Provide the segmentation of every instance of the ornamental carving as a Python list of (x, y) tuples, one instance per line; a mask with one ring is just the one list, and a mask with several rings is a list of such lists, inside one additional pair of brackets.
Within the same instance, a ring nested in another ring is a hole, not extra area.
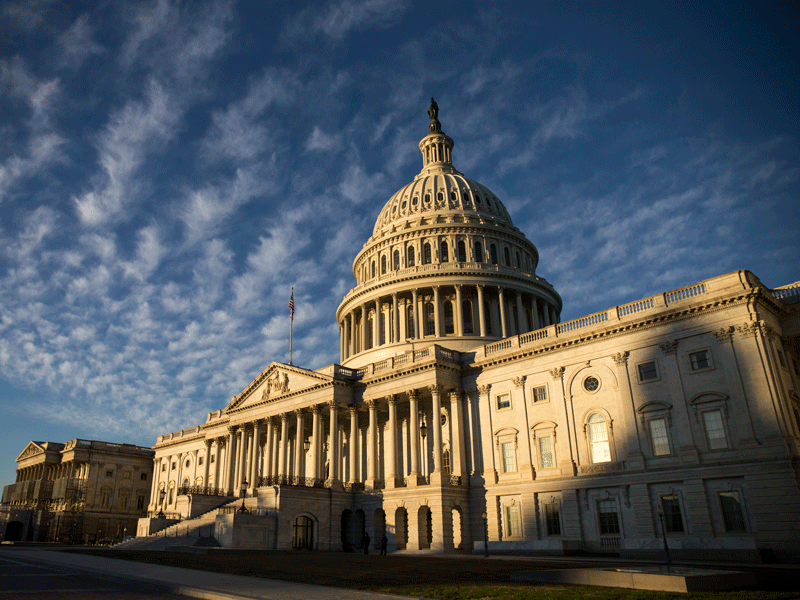
[(267, 378), (264, 390), (262, 394), (262, 401), (274, 394), (281, 394), (289, 391), (288, 385), (289, 381), (288, 375), (280, 371), (277, 371)]
[(659, 345), (664, 355), (674, 355), (676, 352), (678, 343), (676, 339), (671, 341), (666, 342), (659, 344)]
[(444, 390), (443, 386), (438, 384), (436, 384), (428, 386), (429, 391), (433, 394), (440, 394)]
[(717, 341), (721, 344), (725, 342), (730, 342), (734, 330), (733, 326), (724, 326), (712, 332)]
[(479, 385), (477, 388), (480, 395), (488, 396), (489, 392), (490, 392), (491, 386), (490, 384), (485, 384), (483, 385)]
[(627, 364), (628, 360), (630, 354), (629, 351), (625, 351), (612, 355), (612, 358), (617, 366), (621, 366)]
[(517, 377), (512, 380), (513, 383), (518, 389), (523, 387), (525, 383), (526, 377), (527, 376), (519, 376), (521, 377)]
[(550, 370), (549, 372), (554, 380), (562, 379), (565, 371), (565, 367), (561, 366), (563, 367), (558, 367)]
[(754, 337), (758, 331), (759, 327), (759, 322), (753, 321), (736, 326), (736, 330), (739, 335), (744, 338)]

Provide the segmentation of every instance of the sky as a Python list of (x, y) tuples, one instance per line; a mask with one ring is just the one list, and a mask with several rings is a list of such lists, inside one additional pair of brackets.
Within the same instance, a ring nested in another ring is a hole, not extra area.
[(54, 2), (0, 2), (0, 485), (14, 482), (15, 458), (30, 440), (95, 439), (152, 446), (160, 434), (203, 423), (207, 412), (222, 408), (272, 361), (288, 362), (289, 294), (295, 288), (293, 364), (314, 369), (338, 361), (337, 305), (355, 282), (351, 266), (385, 202), (423, 168), (417, 142), (427, 133), (429, 98), (436, 98), (443, 130), (454, 139), (453, 162), (457, 169), (492, 190), (541, 255), (537, 271), (560, 291), (564, 321), (740, 269), (750, 269), (770, 288), (799, 281), (800, 40), (796, 2), (412, 2), (404, 0), (337, 0), (317, 2)]

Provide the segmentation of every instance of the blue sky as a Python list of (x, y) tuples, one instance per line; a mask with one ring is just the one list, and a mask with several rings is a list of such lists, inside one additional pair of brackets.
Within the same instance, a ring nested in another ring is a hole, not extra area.
[(156, 435), (203, 422), (207, 411), (220, 409), (272, 360), (288, 360), (288, 297), (295, 288), (294, 363), (314, 369), (338, 360), (335, 308), (354, 283), (352, 264), (384, 203), (422, 168), (417, 143), (426, 134), (428, 99), (437, 98), (443, 130), (455, 139), (454, 166), (493, 190), (540, 253), (539, 271), (562, 295), (566, 320), (740, 268), (752, 269), (770, 288), (800, 280), (798, 55), (798, 8), (787, 3), (591, 3), (342, 1), (322, 2), (39, 2), (0, 4), (0, 406), (0, 484), (13, 482), (14, 459), (30, 439), (64, 441), (77, 437), (153, 445)]

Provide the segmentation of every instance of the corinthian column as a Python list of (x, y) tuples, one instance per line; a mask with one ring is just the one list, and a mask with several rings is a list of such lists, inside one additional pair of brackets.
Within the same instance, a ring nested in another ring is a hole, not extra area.
[(350, 428), (349, 451), (349, 460), (350, 466), (349, 483), (355, 483), (357, 480), (356, 476), (357, 452), (358, 426), (358, 417), (357, 408), (354, 404), (349, 406), (350, 414)]
[(449, 396), (450, 400), (450, 405), (453, 455), (452, 458), (452, 474), (458, 476), (464, 476), (466, 469), (466, 457), (464, 451), (464, 435), (462, 405), (462, 391), (452, 391)]
[(484, 285), (477, 285), (477, 310), (479, 317), (479, 333), (481, 337), (485, 337), (486, 333), (486, 329), (484, 309), (484, 297), (483, 293)]
[(203, 478), (203, 484), (207, 489), (209, 486), (209, 476), (211, 449), (212, 439), (204, 439), (205, 453), (204, 461)]
[(319, 467), (320, 459), (320, 439), (322, 435), (321, 430), (321, 407), (315, 404), (312, 408), (312, 456), (310, 477), (314, 479), (320, 479), (320, 471)]
[(231, 496), (234, 494), (235, 456), (236, 437), (237, 427), (232, 426), (228, 428), (228, 436), (226, 457), (225, 486), (227, 489), (227, 495)]
[(441, 477), (442, 465), (442, 443), (441, 420), (441, 393), (443, 389), (441, 385), (430, 385), (429, 389), (432, 395), (433, 404), (432, 411), (432, 417), (431, 428), (433, 432), (434, 469), (433, 472)]
[(409, 406), (410, 414), (409, 418), (410, 442), (410, 456), (411, 462), (410, 467), (411, 471), (409, 474), (410, 481), (416, 485), (417, 478), (419, 474), (419, 410), (418, 406), (419, 396), (417, 390), (411, 390), (407, 392), (409, 400)]
[(386, 481), (387, 487), (394, 487), (397, 475), (396, 465), (397, 431), (397, 398), (393, 395), (389, 395), (387, 398), (389, 409), (389, 437), (388, 446), (386, 449)]
[(279, 457), (279, 468), (278, 466), (279, 475), (287, 477), (289, 476), (288, 469), (288, 454), (289, 450), (288, 441), (288, 420), (289, 416), (287, 412), (280, 415), (281, 419), (281, 433)]
[(367, 453), (367, 480), (370, 486), (374, 486), (374, 482), (376, 478), (377, 430), (377, 401), (368, 399), (367, 404), (369, 408), (369, 427)]
[(294, 475), (298, 479), (303, 476), (304, 450), (304, 414), (302, 409), (295, 410), (296, 418), (296, 430)]
[(329, 462), (329, 479), (333, 486), (334, 482), (339, 482), (339, 466), (338, 437), (338, 406), (336, 402), (332, 401), (328, 403), (330, 411), (328, 460)]
[(251, 494), (258, 486), (261, 474), (258, 467), (260, 462), (259, 457), (260, 441), (261, 421), (255, 421), (253, 425), (253, 436), (251, 456), (250, 475), (250, 486)]

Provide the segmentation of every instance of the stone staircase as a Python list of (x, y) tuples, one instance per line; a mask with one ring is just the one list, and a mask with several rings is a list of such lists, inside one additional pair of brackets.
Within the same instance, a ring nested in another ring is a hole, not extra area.
[[(218, 514), (229, 507), (238, 508), (243, 504), (241, 498), (225, 503), (194, 518), (180, 521), (146, 537), (139, 537), (114, 545), (114, 549), (137, 550), (165, 550), (169, 549), (191, 547), (195, 545), (201, 537), (206, 538), (213, 537), (215, 520)], [(245, 498), (245, 507), (249, 510), (255, 509), (257, 505), (257, 498)]]

